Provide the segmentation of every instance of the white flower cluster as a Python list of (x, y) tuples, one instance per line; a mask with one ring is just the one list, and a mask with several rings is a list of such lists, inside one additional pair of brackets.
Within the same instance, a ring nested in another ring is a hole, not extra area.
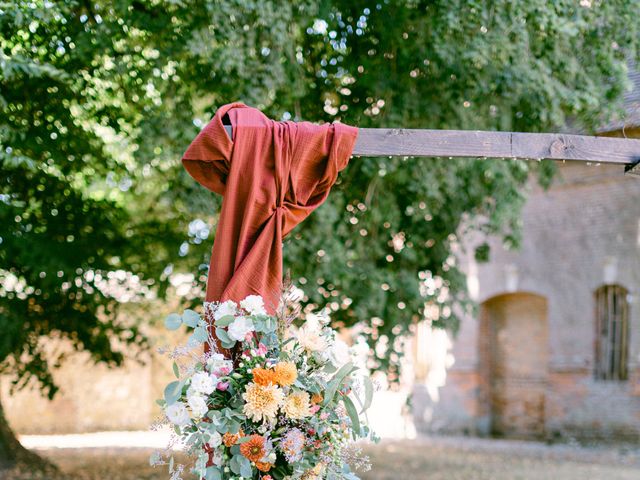
[[(236, 316), (238, 314), (238, 307), (236, 303), (230, 300), (228, 300), (219, 304), (213, 313), (213, 317), (215, 321), (229, 315), (237, 317), (228, 327), (228, 334), (231, 339), (240, 342), (245, 340), (246, 336), (255, 330), (252, 320), (244, 315)], [(250, 295), (240, 302), (240, 307), (250, 315), (267, 315), (262, 297), (257, 295)]]

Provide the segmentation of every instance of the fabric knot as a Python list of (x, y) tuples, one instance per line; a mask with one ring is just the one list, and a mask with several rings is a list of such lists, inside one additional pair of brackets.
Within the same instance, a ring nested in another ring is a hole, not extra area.
[[(200, 132), (182, 157), (183, 165), (193, 178), (210, 190), (224, 196), (215, 236), (207, 282), (206, 301), (215, 302), (230, 299), (237, 302), (252, 294), (261, 295), (265, 300), (265, 307), (271, 314), (276, 310), (282, 287), (282, 239), (297, 225), (326, 200), (340, 170), (346, 167), (358, 135), (358, 128), (341, 123), (319, 125), (305, 121), (300, 122), (271, 120), (258, 110), (238, 101), (219, 107), (213, 118)], [(233, 140), (226, 132), (222, 121), (226, 115), (232, 125)]]

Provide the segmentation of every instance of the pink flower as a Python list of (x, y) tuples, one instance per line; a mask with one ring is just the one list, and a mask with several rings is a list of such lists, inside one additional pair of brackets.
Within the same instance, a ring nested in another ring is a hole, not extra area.
[(320, 410), (320, 406), (316, 404), (317, 405), (312, 405), (309, 410), (313, 414)]
[(260, 342), (257, 351), (257, 355), (260, 356), (265, 356), (267, 352), (267, 346)]
[(229, 382), (219, 382), (217, 385), (217, 389), (221, 391), (225, 391), (227, 390), (229, 386)]
[(227, 366), (223, 366), (218, 369), (219, 376), (221, 376), (228, 375), (231, 371), (231, 367)]
[(254, 332), (250, 331), (245, 334), (245, 342), (251, 342), (251, 341), (253, 337), (253, 333)]
[(320, 419), (322, 420), (326, 420), (329, 416), (330, 415), (326, 412), (324, 412), (320, 414)]

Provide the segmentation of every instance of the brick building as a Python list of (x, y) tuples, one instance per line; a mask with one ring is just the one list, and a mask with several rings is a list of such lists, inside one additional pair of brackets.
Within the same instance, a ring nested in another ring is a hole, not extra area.
[[(523, 243), (517, 251), (506, 250), (497, 239), (491, 240), (491, 259), (483, 265), (461, 255), (460, 259), (467, 275), (470, 291), (480, 306), (477, 318), (464, 318), (457, 336), (445, 335), (449, 343), (443, 360), (428, 352), (428, 343), (435, 334), (423, 325), (419, 328), (415, 345), (422, 345), (417, 353), (417, 379), (413, 392), (414, 419), (419, 430), (517, 437), (551, 438), (560, 437), (640, 439), (640, 177), (624, 176), (622, 167), (607, 165), (589, 165), (568, 162), (560, 165), (559, 174), (550, 189), (545, 191), (532, 182), (523, 214)], [(636, 87), (626, 98), (628, 113), (623, 134), (622, 122), (608, 126), (601, 134), (640, 138), (640, 73), (631, 75)], [(465, 243), (473, 244), (478, 239), (466, 238)], [(441, 337), (432, 344), (443, 346)]]

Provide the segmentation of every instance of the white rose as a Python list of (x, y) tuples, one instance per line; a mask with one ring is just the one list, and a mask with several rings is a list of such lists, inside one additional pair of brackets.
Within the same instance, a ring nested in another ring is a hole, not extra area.
[(326, 340), (321, 334), (322, 328), (320, 324), (315, 317), (310, 317), (297, 332), (296, 337), (300, 345), (307, 350), (312, 352), (325, 350), (328, 346)]
[(223, 317), (229, 315), (235, 315), (237, 312), (237, 304), (230, 300), (228, 300), (220, 304), (219, 304), (214, 313), (214, 320), (218, 320)]
[(264, 307), (264, 303), (262, 297), (258, 295), (250, 295), (240, 302), (241, 307), (252, 315), (263, 315), (267, 313)]
[(351, 355), (350, 350), (347, 344), (343, 341), (337, 338), (336, 338), (328, 352), (329, 358), (333, 365), (339, 368), (351, 360)]
[(254, 326), (252, 320), (246, 317), (237, 317), (234, 322), (229, 325), (228, 330), (228, 334), (231, 339), (238, 341), (243, 341), (247, 333), (254, 331)]
[(182, 402), (177, 402), (170, 405), (166, 407), (165, 413), (168, 419), (173, 423), (177, 425), (182, 426), (186, 425), (190, 423), (190, 419), (188, 411), (184, 403)]
[(188, 398), (188, 404), (191, 409), (193, 414), (195, 418), (200, 418), (206, 414), (208, 410), (207, 404), (203, 396), (199, 395), (193, 395)]
[(208, 358), (206, 363), (207, 367), (210, 371), (217, 369), (221, 364), (224, 360), (224, 356), (222, 354), (218, 353), (212, 353), (214, 354), (210, 354), (209, 358)]
[(209, 441), (208, 442), (209, 448), (210, 446), (213, 450), (214, 449), (221, 445), (222, 441), (222, 437), (220, 433), (216, 431), (214, 431)]
[(209, 394), (213, 392), (217, 384), (217, 379), (211, 375), (205, 372), (198, 372), (193, 375), (190, 388), (191, 388), (196, 392), (204, 394)]

